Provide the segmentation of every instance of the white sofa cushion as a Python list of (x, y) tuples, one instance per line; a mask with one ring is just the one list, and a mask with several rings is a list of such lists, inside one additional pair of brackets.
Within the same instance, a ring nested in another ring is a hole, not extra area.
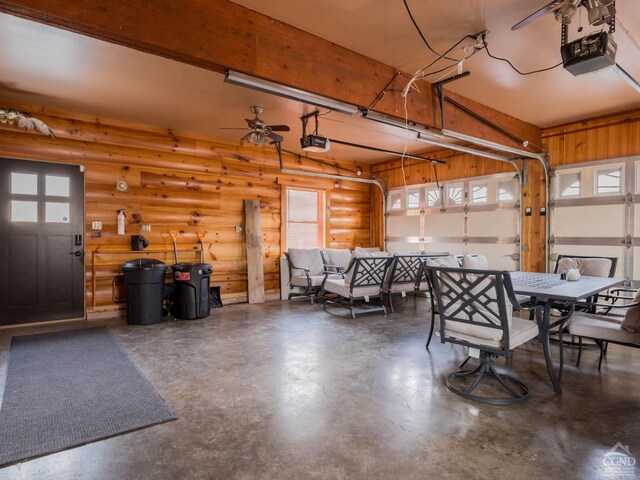
[[(291, 282), (291, 286), (296, 286), (307, 287), (308, 285), (307, 276), (299, 276), (297, 277), (292, 277)], [(320, 286), (324, 280), (325, 275), (310, 275), (311, 285), (314, 286)], [(330, 278), (340, 278), (340, 275), (330, 275)]]
[(608, 277), (610, 272), (612, 263), (610, 259), (602, 258), (578, 258), (564, 257), (559, 260), (556, 272), (559, 274), (566, 273), (571, 269), (578, 269), (581, 275), (600, 277)]
[(359, 298), (367, 296), (372, 297), (379, 295), (381, 290), (379, 286), (356, 287), (353, 291), (353, 295), (351, 295), (349, 284), (345, 279), (328, 279), (325, 284), (324, 288), (326, 292), (334, 293), (346, 298), (354, 297), (352, 298)]
[(484, 255), (474, 255), (476, 256), (468, 255), (464, 255), (462, 259), (462, 268), (468, 269), (485, 270), (489, 270), (489, 263), (487, 259)]
[(631, 332), (624, 330), (619, 322), (612, 321), (608, 316), (588, 314), (581, 312), (575, 312), (572, 316), (569, 322), (569, 333), (573, 335), (624, 343), (636, 344), (640, 344), (640, 332)]
[(324, 265), (320, 251), (321, 250), (316, 248), (310, 249), (291, 248), (287, 251), (292, 263), (296, 268), (292, 270), (292, 277), (300, 276), (304, 276), (304, 272), (302, 268), (308, 269), (310, 275), (322, 275), (324, 272)]
[(378, 247), (355, 247), (354, 249), (354, 253), (365, 253), (380, 252), (380, 248)]
[(458, 260), (455, 256), (449, 254), (449, 256), (429, 258), (427, 260), (427, 266), (441, 267), (454, 268), (460, 268), (460, 264)]
[(348, 249), (324, 249), (323, 252), (328, 265), (340, 267), (344, 269), (348, 268), (352, 255), (351, 251)]
[[(640, 306), (634, 306), (626, 309), (626, 312), (623, 319), (621, 326), (625, 331), (632, 333), (640, 333)], [(640, 290), (638, 290), (634, 296), (633, 303), (640, 302)]]

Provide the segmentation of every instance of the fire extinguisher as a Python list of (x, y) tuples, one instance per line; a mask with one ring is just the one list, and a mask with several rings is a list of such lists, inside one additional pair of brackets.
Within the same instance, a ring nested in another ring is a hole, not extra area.
[(124, 210), (118, 210), (117, 221), (117, 234), (120, 235), (124, 235), (125, 233), (125, 215)]

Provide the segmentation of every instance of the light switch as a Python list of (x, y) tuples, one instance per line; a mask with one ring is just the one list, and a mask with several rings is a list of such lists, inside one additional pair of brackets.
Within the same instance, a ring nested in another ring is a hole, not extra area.
[(102, 230), (102, 222), (100, 221), (92, 221), (92, 229), (95, 230)]

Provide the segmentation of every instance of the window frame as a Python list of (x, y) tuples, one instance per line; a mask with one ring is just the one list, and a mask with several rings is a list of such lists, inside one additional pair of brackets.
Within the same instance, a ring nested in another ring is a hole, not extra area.
[[(602, 197), (623, 195), (624, 193), (625, 169), (623, 164), (612, 164), (596, 167), (593, 170), (593, 197)], [(617, 169), (621, 172), (620, 173), (619, 190), (615, 192), (604, 192), (602, 193), (598, 192), (598, 179), (599, 173), (609, 170), (613, 170)]]
[[(496, 199), (495, 204), (510, 205), (514, 204), (518, 202), (520, 198), (520, 186), (517, 178), (497, 178), (495, 184), (495, 191)], [(500, 200), (500, 189), (501, 183), (510, 183), (514, 186), (513, 194), (513, 198), (510, 200)]]
[[(318, 220), (315, 222), (293, 222), (296, 223), (315, 223), (319, 226), (317, 235), (318, 239), (318, 243), (316, 247), (308, 247), (313, 248), (325, 249), (328, 243), (327, 238), (329, 231), (328, 225), (329, 217), (327, 211), (329, 207), (325, 188), (302, 187), (297, 185), (283, 185), (281, 192), (281, 237), (282, 251), (286, 251), (289, 247), (287, 235), (289, 222), (288, 217), (288, 191), (293, 190), (311, 192), (317, 193), (318, 202), (317, 209)], [(293, 246), (292, 248), (302, 248)]]
[[(450, 207), (456, 206), (463, 206), (465, 202), (465, 192), (464, 183), (455, 183), (447, 184), (445, 188), (446, 192), (446, 200), (445, 204)], [(460, 203), (451, 203), (450, 189), (459, 187), (460, 189), (461, 198)]]
[[(443, 208), (443, 191), (442, 193), (443, 188), (436, 186), (431, 187), (424, 187), (424, 200), (425, 208), (429, 209), (430, 208)], [(437, 203), (433, 205), (429, 205), (429, 192), (434, 191), (438, 192)]]
[[(482, 180), (478, 181), (469, 181), (469, 205), (486, 205), (491, 204), (489, 196), (490, 191), (489, 190), (489, 182), (486, 180)], [(474, 201), (473, 193), (473, 189), (477, 187), (485, 187), (485, 201)]]
[[(556, 177), (556, 186), (555, 190), (556, 198), (561, 199), (566, 199), (581, 198), (584, 192), (583, 188), (584, 184), (583, 172), (582, 169), (567, 169), (569, 170), (557, 171), (555, 175)], [(579, 185), (577, 194), (563, 195), (560, 189), (560, 177), (564, 175), (568, 175), (571, 174), (579, 174)]]
[[(422, 207), (422, 188), (406, 188), (404, 197), (405, 203), (405, 210), (420, 210)], [(409, 195), (413, 193), (417, 194), (418, 205), (414, 207), (409, 207)]]

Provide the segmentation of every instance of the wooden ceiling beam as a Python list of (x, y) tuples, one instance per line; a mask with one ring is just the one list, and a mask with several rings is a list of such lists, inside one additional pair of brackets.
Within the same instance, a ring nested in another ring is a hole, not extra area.
[[(173, 0), (73, 0), (0, 0), (0, 11), (95, 38), (218, 72), (230, 69), (363, 107), (368, 107), (397, 72), (394, 68), (227, 0), (202, 0), (177, 2)], [(540, 128), (481, 104), (449, 92), (458, 101), (497, 125), (534, 144), (540, 144)], [(412, 91), (407, 102), (408, 118), (414, 122), (437, 128), (441, 128), (438, 102), (428, 84), (419, 81), (420, 92)], [(447, 104), (445, 111), (447, 128), (513, 146), (514, 142), (504, 135)], [(403, 98), (396, 92), (384, 95), (374, 110), (401, 118), (405, 115)], [(399, 76), (390, 86), (394, 90), (405, 85), (407, 80)]]

